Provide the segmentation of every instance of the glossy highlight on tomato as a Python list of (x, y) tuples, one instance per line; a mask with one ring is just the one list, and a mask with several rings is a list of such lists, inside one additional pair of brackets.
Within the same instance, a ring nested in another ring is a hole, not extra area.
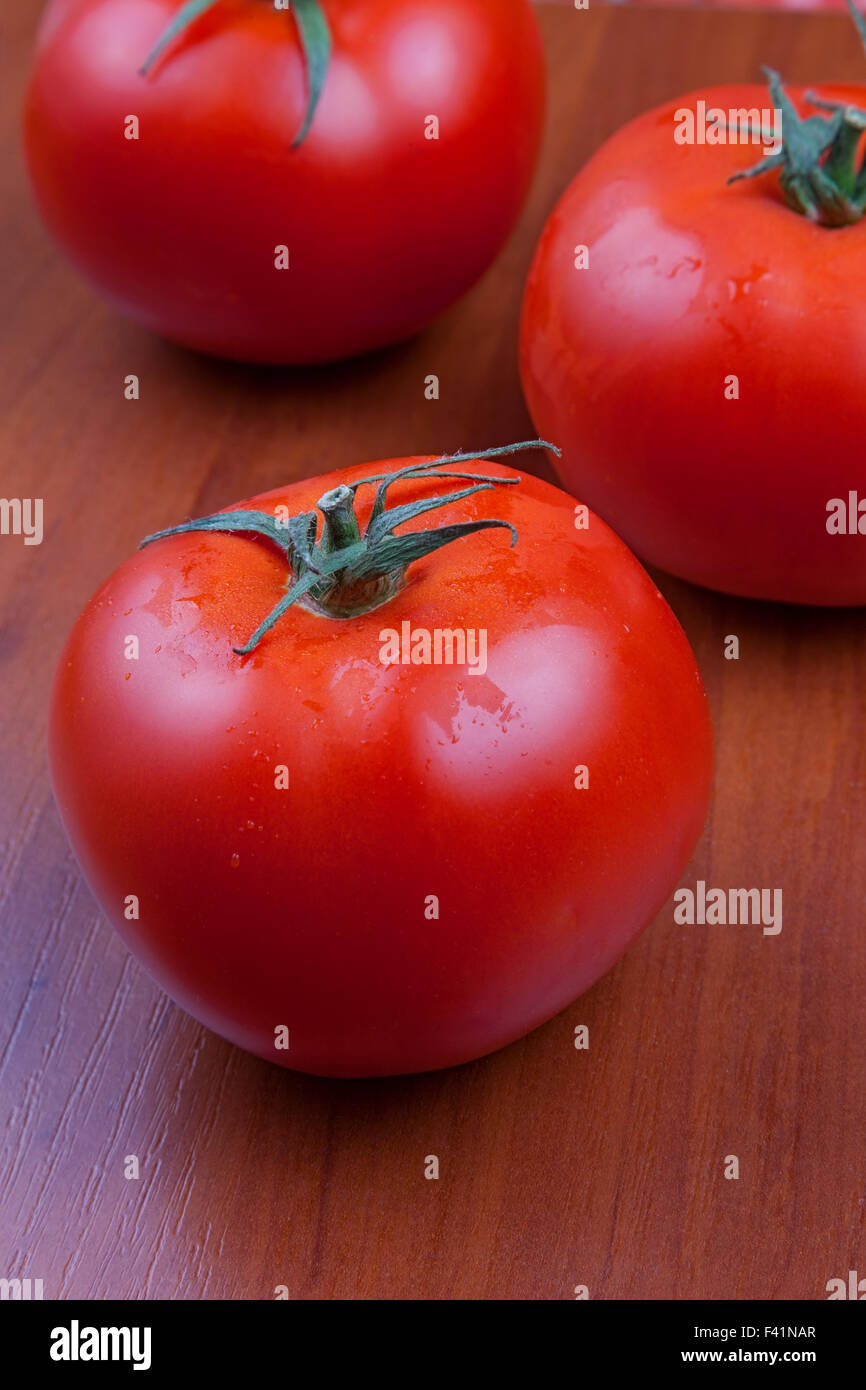
[(346, 357), (407, 338), (458, 299), (491, 264), (516, 220), (532, 177), (544, 118), (545, 78), (539, 30), (529, 0), (321, 0), (332, 47), (321, 96), (304, 140), (295, 146), (309, 103), (309, 78), (294, 14), (263, 0), (222, 0), (193, 21), (142, 76), (141, 68), (182, 6), (180, 0), (52, 0), (43, 19), (25, 106), (24, 131), (31, 180), (44, 221), (72, 262), (118, 309), (171, 340), (212, 354), (260, 362), (303, 363)]

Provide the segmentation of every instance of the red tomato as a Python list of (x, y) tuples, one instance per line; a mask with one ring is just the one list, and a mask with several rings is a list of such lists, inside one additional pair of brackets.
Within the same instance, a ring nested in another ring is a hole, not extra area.
[[(461, 296), (494, 259), (519, 213), (534, 167), (543, 119), (545, 71), (538, 28), (528, 0), (322, 0), (333, 47), (321, 97), (303, 144), (292, 148), (305, 116), (309, 86), (294, 16), (260, 0), (220, 0), (169, 46), (145, 78), (138, 71), (181, 6), (179, 0), (52, 0), (43, 23), (25, 110), (26, 147), (36, 198), (49, 229), (77, 268), (123, 312), (181, 344), (227, 357), (272, 362), (311, 362), (355, 354), (408, 337)], [(138, 140), (124, 136), (129, 116), (138, 117)], [(439, 119), (439, 139), (427, 138), (429, 116)], [(279, 246), (288, 249), (288, 268), (277, 268)]]
[[(543, 481), (463, 457), (473, 474), (505, 480), (493, 490), (470, 488), (442, 507), (443, 524), (477, 532), (413, 563), (402, 588), (400, 574), (337, 584), (340, 619), (295, 604), (244, 657), (236, 653), (286, 592), (287, 558), (270, 540), (243, 533), (186, 532), (153, 541), (119, 568), (91, 600), (73, 630), (57, 671), (50, 720), (51, 767), (56, 798), (75, 853), (104, 912), (157, 981), (190, 1013), (243, 1048), (300, 1071), (339, 1076), (414, 1072), (460, 1063), (505, 1045), (555, 1014), (602, 975), (665, 902), (689, 858), (705, 817), (711, 773), (711, 733), (706, 698), (690, 647), (666, 602), (624, 544), (597, 518), (576, 530), (574, 500)], [(322, 492), (422, 460), (379, 463), (293, 484), (241, 504), (266, 516), (308, 513)], [(399, 507), (437, 495), (424, 473), (393, 486)], [(357, 516), (369, 520), (373, 495), (360, 489)], [(467, 652), (447, 646), (446, 629), (467, 639)], [(289, 1030), (289, 1050), (274, 1048), (279, 1027)], [(494, 517), (517, 529), (515, 546)]]
[[(565, 485), (600, 513), (638, 554), (655, 565), (699, 584), (739, 595), (812, 604), (856, 605), (866, 602), (866, 534), (830, 534), (829, 504), (855, 494), (866, 533), (866, 353), (862, 301), (866, 255), (866, 222), (828, 228), (791, 209), (782, 197), (777, 172), (727, 186), (728, 177), (755, 164), (762, 150), (745, 144), (676, 144), (674, 114), (701, 101), (721, 110), (773, 107), (768, 91), (760, 86), (726, 86), (676, 99), (631, 121), (604, 144), (566, 190), (543, 232), (529, 276), (522, 318), (521, 363), (525, 393), (538, 431), (563, 447), (559, 471)], [(866, 88), (823, 88), (824, 96), (866, 104)], [(589, 269), (575, 270), (576, 246), (588, 247)], [(795, 93), (800, 110), (814, 114)]]

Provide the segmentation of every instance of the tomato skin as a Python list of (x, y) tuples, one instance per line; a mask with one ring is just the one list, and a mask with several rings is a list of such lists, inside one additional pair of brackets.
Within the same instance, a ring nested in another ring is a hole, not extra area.
[[(674, 111), (702, 99), (724, 109), (772, 106), (765, 87), (731, 86), (693, 93), (646, 113), (614, 134), (579, 173), (554, 210), (538, 244), (525, 294), (521, 328), (521, 372), (526, 397), (538, 432), (563, 448), (557, 468), (564, 485), (600, 513), (644, 560), (697, 584), (748, 597), (821, 605), (866, 604), (866, 538), (827, 534), (827, 503), (854, 490), (866, 498), (866, 460), (859, 444), (866, 430), (866, 340), (861, 303), (866, 261), (866, 222), (831, 231), (787, 208), (773, 176), (726, 186), (728, 175), (757, 163), (761, 150), (745, 145), (679, 146), (673, 140)], [(822, 94), (864, 104), (866, 88), (823, 87)], [(575, 246), (589, 247), (590, 269), (574, 270)], [(739, 400), (725, 400), (725, 378), (739, 377)], [(791, 91), (802, 110), (802, 92)]]
[[(577, 532), (573, 499), (534, 477), (481, 494), (436, 513), (441, 524), (496, 516), (519, 529), (514, 549), (507, 531), (482, 531), (414, 564), (404, 591), (371, 614), (343, 622), (291, 608), (247, 658), (234, 655), (283, 592), (287, 569), (276, 548), (248, 536), (190, 533), (159, 541), (134, 554), (99, 590), (76, 623), (58, 667), (50, 714), (50, 758), (56, 799), (76, 856), (107, 917), (163, 988), (190, 1013), (243, 1048), (297, 1070), (340, 1077), (415, 1072), (459, 1063), (501, 1047), (554, 1015), (607, 970), (664, 902), (689, 858), (705, 818), (713, 759), (706, 698), (690, 647), (672, 612), (636, 560), (600, 520)], [(487, 672), (474, 676), (456, 665), (381, 665), (380, 632), (420, 627), (488, 630)], [(240, 505), (307, 511), (326, 488), (403, 465), (399, 459), (306, 481)], [(430, 494), (429, 485), (402, 483), (398, 502)], [(274, 1051), (274, 1028), (290, 1028), (290, 1051)], [(513, 469), (484, 462), (471, 471), (515, 477)], [(589, 789), (573, 787), (577, 764), (589, 766)], [(129, 894), (140, 898), (139, 920), (124, 919)], [(274, 771), (288, 766), (289, 790), (276, 790)], [(139, 659), (123, 655), (130, 634), (139, 637)], [(439, 897), (439, 919), (424, 917), (430, 894)], [(365, 518), (372, 498), (360, 490), (358, 516)]]
[[(258, 0), (225, 0), (194, 23), (145, 79), (138, 71), (182, 0), (52, 0), (43, 22), (25, 107), (25, 142), (33, 187), (46, 225), (77, 268), (123, 312), (172, 340), (216, 355), (265, 362), (315, 362), (353, 355), (408, 337), (455, 301), (489, 267), (522, 207), (537, 156), (544, 111), (545, 77), (539, 32), (529, 1), (525, 0), (322, 0), (334, 38), (331, 64), (311, 130), (299, 149), (290, 146), (302, 123), (308, 88), (292, 16)], [(441, 121), (439, 141), (425, 139), (423, 122), (432, 113)], [(140, 139), (124, 139), (124, 120), (139, 117)], [(275, 269), (277, 246), (289, 247), (290, 269)]]

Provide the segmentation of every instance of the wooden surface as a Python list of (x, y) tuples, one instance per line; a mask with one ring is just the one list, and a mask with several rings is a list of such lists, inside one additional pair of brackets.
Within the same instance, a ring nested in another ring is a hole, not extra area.
[[(382, 456), (485, 446), (529, 436), (514, 360), (520, 285), (545, 214), (576, 168), (615, 126), (647, 106), (705, 83), (755, 77), (765, 60), (795, 81), (863, 77), (863, 63), (845, 18), (544, 8), (552, 94), (543, 164), (521, 226), (494, 269), (458, 308), (411, 345), (335, 369), (288, 372), (217, 364), (166, 346), (107, 310), (60, 260), (36, 221), (19, 166), (16, 117), (34, 22), (32, 0), (4, 0), (0, 91), (3, 363), (0, 372), (2, 495), (45, 498), (46, 536), (41, 548), (0, 537), (0, 646), (3, 741), (0, 860), (3, 959), (0, 1028), (0, 1276), (44, 1278), (45, 1297), (268, 1298), (284, 1283), (294, 1298), (567, 1299), (584, 1283), (593, 1298), (824, 1298), (827, 1279), (865, 1268), (866, 1066), (864, 1047), (866, 856), (864, 849), (866, 654), (862, 613), (803, 612), (725, 599), (658, 577), (695, 647), (709, 690), (718, 738), (717, 786), (709, 824), (683, 884), (783, 887), (784, 930), (766, 938), (757, 927), (677, 927), (670, 904), (612, 974), (547, 1026), (492, 1058), (441, 1074), (376, 1082), (331, 1082), (289, 1074), (230, 1047), (168, 1003), (102, 920), (70, 854), (51, 799), (44, 754), (45, 700), (62, 639), (87, 597), (146, 533), (296, 476)], [(123, 401), (123, 376), (141, 376), (141, 402)], [(441, 401), (424, 400), (424, 376), (441, 375)], [(723, 637), (739, 634), (740, 662), (723, 660)], [(590, 1051), (572, 1047), (579, 1023), (590, 1026)], [(441, 1179), (424, 1180), (427, 1154), (440, 1157)], [(127, 1154), (141, 1160), (139, 1181), (122, 1176)], [(739, 1156), (740, 1180), (722, 1177), (728, 1154)]]

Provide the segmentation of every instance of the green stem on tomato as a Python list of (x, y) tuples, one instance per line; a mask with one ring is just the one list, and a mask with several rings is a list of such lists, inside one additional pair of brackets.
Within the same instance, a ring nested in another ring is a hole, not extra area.
[[(321, 96), (330, 61), (332, 43), (329, 25), (320, 0), (288, 0), (288, 5), (295, 22), (303, 53), (307, 77), (308, 92), (305, 113), (301, 127), (292, 144), (293, 149), (302, 144), (310, 128)], [(170, 45), (201, 16), (220, 2), (220, 0), (186, 0), (172, 20), (162, 33), (141, 67), (140, 74), (146, 78)]]
[[(317, 520), (315, 512), (301, 513), (283, 524), (267, 513), (247, 510), (220, 512), (147, 536), (140, 547), (170, 536), (198, 531), (253, 533), (267, 538), (284, 553), (290, 574), (286, 592), (243, 647), (234, 649), (237, 655), (247, 655), (255, 649), (262, 638), (295, 602), (328, 619), (349, 619), (373, 611), (394, 597), (404, 586), (409, 565), (456, 540), (486, 529), (509, 529), (514, 546), (518, 533), (509, 522), (493, 519), (454, 523), (396, 536), (396, 528), (429, 511), (453, 504), (479, 492), (520, 482), (520, 477), (495, 477), (448, 468), (458, 461), (485, 461), (529, 449), (546, 448), (559, 456), (560, 450), (543, 440), (532, 440), (468, 455), (460, 451), (423, 464), (412, 464), (389, 474), (378, 474), (327, 491), (316, 504), (323, 517), (322, 539), (317, 541)], [(388, 489), (403, 480), (460, 479), (471, 486), (392, 507), (387, 506)], [(379, 484), (363, 537), (353, 508), (358, 487)]]
[(319, 500), (317, 505), (324, 519), (321, 547), (323, 554), (350, 548), (361, 540), (361, 535), (354, 509), (354, 494), (351, 488), (342, 485), (325, 494)]
[[(857, 223), (866, 211), (866, 157), (860, 155), (863, 134), (866, 129), (866, 112), (852, 105), (820, 99), (812, 92), (806, 92), (806, 100), (817, 112), (805, 118), (800, 116), (787, 94), (778, 73), (765, 67), (771, 97), (782, 118), (782, 144), (780, 149), (751, 168), (730, 176), (728, 183), (761, 176), (778, 168), (781, 189), (790, 208), (824, 227), (837, 228)], [(852, 0), (845, 1), (862, 42), (866, 49), (866, 22)]]
[(307, 135), (317, 108), (326, 77), (331, 55), (331, 35), (327, 20), (319, 0), (292, 0), (292, 8), (305, 58), (308, 84), (308, 98), (304, 121), (293, 142), (293, 148), (300, 146)]

